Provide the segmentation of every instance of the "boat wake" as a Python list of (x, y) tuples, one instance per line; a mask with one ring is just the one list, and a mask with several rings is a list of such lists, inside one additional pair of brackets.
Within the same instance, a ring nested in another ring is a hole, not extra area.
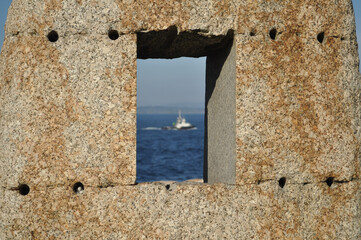
[(161, 128), (157, 127), (145, 127), (147, 128), (142, 128), (142, 130), (163, 130)]

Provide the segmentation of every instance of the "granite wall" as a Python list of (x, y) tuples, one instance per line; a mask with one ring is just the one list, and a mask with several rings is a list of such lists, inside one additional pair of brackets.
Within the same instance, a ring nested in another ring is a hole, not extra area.
[[(4, 43), (0, 59), (0, 239), (221, 239), (361, 239), (361, 163), (360, 159), (361, 121), (361, 79), (359, 71), (354, 15), (351, 0), (61, 0), (14, 0), (9, 10)], [(199, 57), (207, 55), (207, 122), (205, 183), (136, 183), (136, 58), (172, 58), (181, 56)], [(229, 123), (223, 130), (222, 121)]]

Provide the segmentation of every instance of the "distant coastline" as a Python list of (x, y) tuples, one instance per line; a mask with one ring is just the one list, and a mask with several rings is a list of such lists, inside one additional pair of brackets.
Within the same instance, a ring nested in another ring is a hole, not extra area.
[(137, 107), (137, 113), (140, 114), (178, 114), (178, 111), (181, 110), (183, 114), (204, 114), (204, 108), (198, 107), (184, 107), (164, 106), (140, 106), (142, 107)]

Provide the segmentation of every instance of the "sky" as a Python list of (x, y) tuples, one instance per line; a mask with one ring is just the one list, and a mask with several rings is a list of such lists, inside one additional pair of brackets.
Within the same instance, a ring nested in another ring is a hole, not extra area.
[[(201, 58), (180, 58), (171, 60), (159, 59), (137, 60), (137, 80), (138, 84), (137, 89), (137, 102), (138, 106), (171, 106), (198, 107), (204, 105), (205, 83), (205, 65), (206, 57)], [(8, 8), (11, 4), (11, 0), (0, 0), (0, 46), (2, 46), (4, 37), (4, 27)], [(353, 0), (355, 14), (356, 18), (357, 36), (359, 47), (359, 54), (361, 57), (361, 0)]]

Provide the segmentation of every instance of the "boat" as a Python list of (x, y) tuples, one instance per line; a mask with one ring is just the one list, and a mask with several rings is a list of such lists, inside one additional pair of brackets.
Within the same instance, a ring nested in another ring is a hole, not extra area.
[(173, 126), (165, 126), (161, 128), (164, 130), (183, 130), (194, 129), (195, 127), (195, 126), (187, 122), (185, 118), (181, 116), (181, 111), (179, 111), (179, 116), (178, 114), (177, 120), (174, 124), (173, 122)]

